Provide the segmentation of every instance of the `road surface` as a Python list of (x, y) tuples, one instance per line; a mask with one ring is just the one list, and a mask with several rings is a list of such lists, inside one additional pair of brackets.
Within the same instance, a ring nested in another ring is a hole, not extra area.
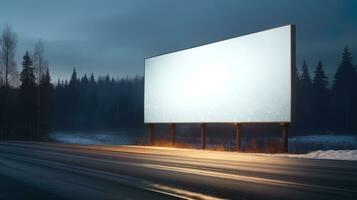
[(284, 158), (242, 153), (182, 149), (158, 147), (130, 146), (72, 145), (65, 144), (26, 142), (0, 142), (0, 176), (7, 176), (37, 188), (41, 191), (59, 196), (65, 199), (182, 199), (322, 199), (357, 199), (357, 162), (353, 161), (319, 160), (296, 158)]

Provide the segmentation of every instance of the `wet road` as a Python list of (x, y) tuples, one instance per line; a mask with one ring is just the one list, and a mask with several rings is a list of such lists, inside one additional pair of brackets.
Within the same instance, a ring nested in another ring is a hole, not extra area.
[(14, 142), (0, 142), (0, 175), (5, 175), (48, 193), (68, 199), (357, 199), (357, 162), (353, 161), (319, 160), (295, 158), (283, 158), (243, 153), (225, 152), (153, 147), (127, 146), (71, 145), (48, 143)]

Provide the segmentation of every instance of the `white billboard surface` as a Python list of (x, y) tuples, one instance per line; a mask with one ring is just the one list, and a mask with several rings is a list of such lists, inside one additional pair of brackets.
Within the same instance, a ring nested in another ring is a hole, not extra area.
[(144, 107), (144, 123), (222, 123), (277, 122), (291, 122), (291, 73), (293, 54), (293, 40), (292, 36), (293, 26), (289, 25), (230, 39), (180, 51), (145, 59), (145, 84)]

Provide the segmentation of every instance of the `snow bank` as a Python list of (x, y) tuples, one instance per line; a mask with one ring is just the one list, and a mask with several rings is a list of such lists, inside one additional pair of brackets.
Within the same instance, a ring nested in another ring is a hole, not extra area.
[(306, 136), (298, 136), (289, 138), (289, 151), (297, 153), (305, 153), (320, 150), (342, 150), (357, 149), (357, 137), (353, 135), (308, 135)]
[(61, 143), (76, 144), (104, 144), (123, 145), (127, 145), (132, 144), (136, 141), (137, 137), (129, 137), (129, 135), (131, 135), (126, 132), (97, 132), (93, 133), (77, 132), (54, 132), (50, 134), (50, 137), (53, 141)]
[(302, 158), (321, 159), (341, 160), (352, 160), (357, 161), (357, 150), (317, 150), (319, 151), (315, 151), (305, 154), (262, 154), (266, 156), (286, 157)]
[(291, 157), (309, 158), (320, 159), (327, 159), (346, 160), (357, 160), (357, 150), (329, 150), (325, 151), (319, 150), (307, 154), (297, 155), (291, 155)]

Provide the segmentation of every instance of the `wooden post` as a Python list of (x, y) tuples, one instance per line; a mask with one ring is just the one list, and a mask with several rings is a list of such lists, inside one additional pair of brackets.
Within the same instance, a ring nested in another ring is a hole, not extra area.
[(154, 140), (153, 136), (154, 128), (154, 124), (150, 123), (149, 125), (148, 132), (148, 145), (153, 145)]
[(202, 149), (205, 149), (206, 147), (206, 134), (207, 124), (203, 123), (201, 125), (201, 139)]
[(171, 123), (170, 126), (171, 128), (172, 146), (174, 146), (176, 142), (176, 124), (175, 123)]
[(283, 128), (282, 132), (283, 146), (283, 151), (286, 153), (288, 153), (288, 128), (289, 124), (287, 123), (283, 123), (280, 125), (284, 126), (281, 128)]
[(236, 140), (236, 151), (240, 152), (241, 150), (241, 124), (237, 123), (235, 123), (234, 126), (235, 126)]

